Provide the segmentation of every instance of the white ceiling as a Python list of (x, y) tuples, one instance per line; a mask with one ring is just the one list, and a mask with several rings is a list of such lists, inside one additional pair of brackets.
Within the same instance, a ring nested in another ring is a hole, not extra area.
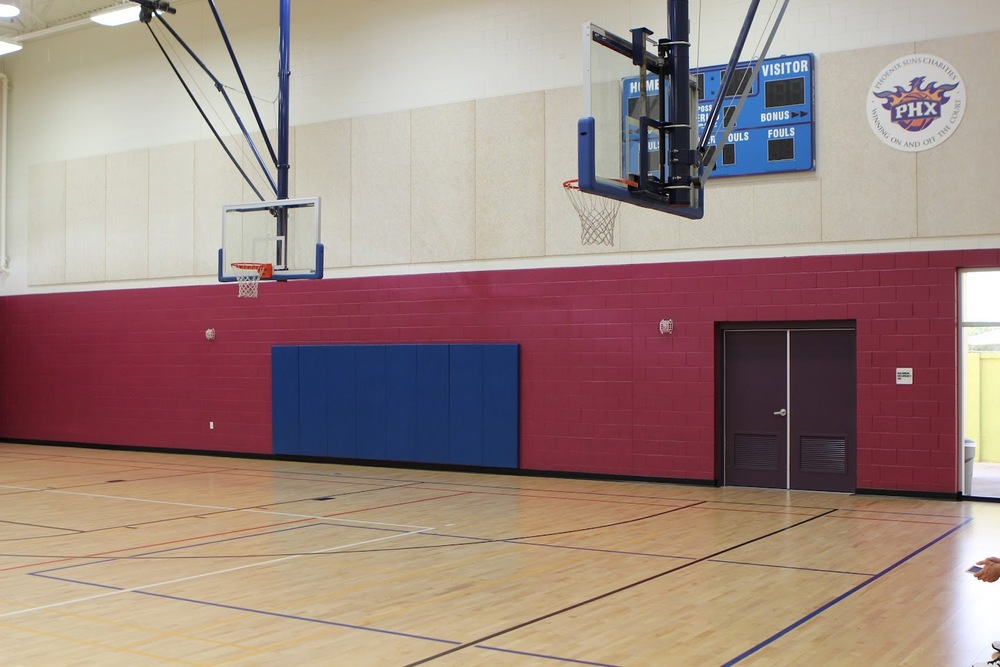
[(130, 4), (127, 0), (0, 0), (1, 2), (19, 7), (21, 11), (18, 17), (10, 19), (0, 18), (0, 38), (30, 38), (31, 33), (53, 30), (85, 20), (98, 11)]

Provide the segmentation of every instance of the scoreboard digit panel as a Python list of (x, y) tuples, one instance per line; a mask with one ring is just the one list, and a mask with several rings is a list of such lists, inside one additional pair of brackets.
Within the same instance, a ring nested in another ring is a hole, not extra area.
[[(814, 92), (814, 58), (811, 53), (766, 59), (749, 87), (750, 91), (736, 124), (729, 134), (728, 142), (716, 163), (712, 178), (815, 170)], [(638, 169), (638, 113), (636, 109), (639, 96), (638, 76), (622, 81), (623, 139), (629, 144), (623, 152), (622, 175), (635, 174)], [(715, 99), (721, 86), (725, 65), (693, 69), (691, 75), (697, 79), (701, 98), (698, 102), (698, 130), (701, 135)], [(740, 86), (753, 70), (749, 64), (739, 64), (727, 88), (718, 127), (720, 131), (735, 110)], [(659, 96), (655, 78), (647, 82), (647, 94), (650, 108), (658, 112)], [(646, 139), (651, 156), (659, 151), (658, 135), (651, 134)], [(717, 143), (714, 137), (710, 145)]]
[[(814, 91), (813, 77), (814, 59), (812, 53), (764, 59), (738, 119), (728, 138), (733, 147), (726, 159), (719, 158), (712, 177), (735, 176), (815, 170)], [(722, 84), (724, 65), (694, 70), (703, 82), (702, 95), (698, 105), (699, 135), (703, 132), (714, 100)], [(727, 89), (725, 103), (736, 104), (739, 87), (739, 69)]]

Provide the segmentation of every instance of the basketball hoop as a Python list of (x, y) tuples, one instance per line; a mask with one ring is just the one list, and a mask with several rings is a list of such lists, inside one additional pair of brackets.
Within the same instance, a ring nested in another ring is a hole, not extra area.
[(258, 292), (259, 282), (262, 276), (271, 275), (271, 264), (252, 262), (233, 262), (231, 265), (238, 284), (238, 298), (258, 298)]
[[(621, 201), (581, 191), (579, 187), (578, 179), (564, 181), (563, 187), (580, 218), (582, 227), (581, 232), (581, 245), (604, 244), (614, 246), (614, 230), (615, 224)], [(630, 186), (637, 186), (633, 182), (620, 179), (614, 179), (620, 183)]]

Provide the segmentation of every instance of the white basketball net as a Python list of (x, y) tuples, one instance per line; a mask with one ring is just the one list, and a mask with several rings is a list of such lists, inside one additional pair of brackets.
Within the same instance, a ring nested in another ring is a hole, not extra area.
[(258, 298), (258, 290), (263, 264), (249, 263), (232, 263), (232, 268), (238, 284), (238, 298)]
[(613, 247), (615, 223), (621, 202), (617, 200), (580, 191), (576, 180), (564, 182), (564, 190), (577, 212), (581, 221), (581, 245), (605, 244)]

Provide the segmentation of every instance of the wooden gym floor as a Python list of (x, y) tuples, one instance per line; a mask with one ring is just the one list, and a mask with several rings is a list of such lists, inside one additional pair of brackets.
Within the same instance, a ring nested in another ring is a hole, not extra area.
[(1000, 504), (661, 484), (475, 474), (138, 452), (0, 444), (0, 664), (5, 666), (276, 665), (495, 667), (754, 665), (965, 665), (991, 657), (990, 640), (1000, 639), (1000, 585), (983, 584), (963, 570), (986, 555), (1000, 555)]

